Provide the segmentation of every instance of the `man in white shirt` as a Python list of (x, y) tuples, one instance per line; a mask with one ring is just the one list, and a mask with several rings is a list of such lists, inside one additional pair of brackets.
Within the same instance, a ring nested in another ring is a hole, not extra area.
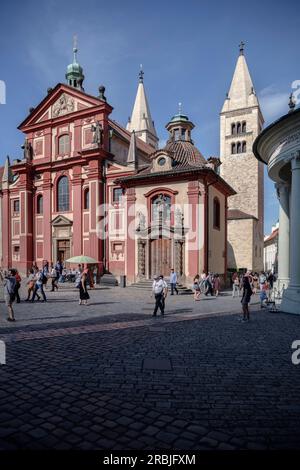
[(174, 295), (174, 289), (176, 293), (178, 296), (178, 290), (176, 286), (177, 282), (177, 274), (172, 267), (170, 275), (170, 279), (171, 295)]
[(155, 276), (154, 279), (152, 287), (152, 293), (154, 294), (155, 298), (155, 306), (154, 311), (152, 317), (156, 317), (158, 309), (159, 307), (162, 316), (164, 315), (165, 303), (165, 298), (167, 295), (167, 283), (163, 280), (163, 276), (161, 275), (159, 276)]

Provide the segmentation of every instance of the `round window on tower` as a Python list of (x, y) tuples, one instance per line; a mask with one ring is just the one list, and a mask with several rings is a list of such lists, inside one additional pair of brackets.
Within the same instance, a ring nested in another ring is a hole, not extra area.
[(166, 161), (165, 157), (161, 157), (158, 161), (159, 166), (164, 166), (166, 162)]

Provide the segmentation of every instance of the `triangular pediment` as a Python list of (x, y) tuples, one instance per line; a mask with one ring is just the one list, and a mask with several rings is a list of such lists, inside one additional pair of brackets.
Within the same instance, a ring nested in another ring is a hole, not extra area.
[(72, 221), (65, 217), (61, 215), (59, 215), (53, 219), (51, 225), (56, 227), (59, 226), (70, 226), (74, 223)]
[(58, 84), (32, 111), (26, 119), (20, 124), (19, 129), (23, 130), (26, 127), (41, 123), (61, 117), (67, 114), (76, 113), (80, 111), (100, 105), (102, 103), (99, 99), (67, 85), (62, 84)]
[(115, 162), (112, 164), (108, 164), (107, 167), (107, 173), (120, 172), (120, 170), (123, 171), (128, 171), (126, 165), (122, 165)]

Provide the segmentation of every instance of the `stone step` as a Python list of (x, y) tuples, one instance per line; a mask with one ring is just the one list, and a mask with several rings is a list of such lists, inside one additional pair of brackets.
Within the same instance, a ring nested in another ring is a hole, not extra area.
[[(153, 281), (151, 280), (144, 280), (131, 284), (128, 287), (146, 290), (151, 290), (152, 288)], [(176, 286), (178, 290), (180, 295), (189, 295), (193, 293), (192, 289), (189, 288), (180, 283), (179, 282)], [(167, 279), (166, 283), (167, 282), (169, 290), (170, 290), (170, 284)]]
[(118, 282), (114, 275), (106, 273), (106, 274), (103, 275), (100, 280), (100, 285), (113, 286), (117, 286), (118, 284)]

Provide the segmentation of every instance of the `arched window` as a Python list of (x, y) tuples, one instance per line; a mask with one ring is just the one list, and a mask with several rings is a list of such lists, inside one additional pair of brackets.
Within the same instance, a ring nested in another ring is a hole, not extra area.
[(171, 197), (167, 195), (161, 194), (159, 194), (152, 199), (152, 221), (158, 223), (162, 223), (168, 225), (170, 225), (171, 217)]
[(242, 150), (241, 144), (242, 143), (238, 142), (236, 148), (236, 153), (241, 153), (241, 148)]
[(37, 198), (37, 214), (43, 214), (43, 197), (42, 195), (38, 195)]
[(89, 200), (89, 188), (86, 188), (84, 191), (84, 199), (83, 203), (84, 209), (89, 209), (90, 205)]
[(216, 196), (213, 201), (213, 225), (214, 229), (220, 229), (220, 203), (218, 198)]
[(69, 209), (69, 182), (67, 176), (62, 176), (59, 180), (57, 186), (57, 210), (60, 211), (68, 211)]
[(241, 124), (242, 123), (238, 122), (236, 127), (237, 133), (238, 134), (242, 133), (241, 132)]
[(236, 145), (237, 144), (233, 143), (231, 145), (231, 152), (232, 154), (236, 154)]
[(177, 127), (175, 130), (174, 128), (174, 137), (175, 141), (180, 140), (180, 131)]
[(246, 123), (245, 120), (242, 124), (242, 133), (246, 133)]
[(58, 152), (60, 155), (69, 153), (70, 149), (70, 139), (68, 134), (63, 134), (65, 135), (61, 135), (58, 140)]
[(244, 140), (242, 143), (242, 151), (244, 154), (247, 150), (246, 149), (246, 143)]
[(234, 135), (236, 134), (236, 125), (237, 124), (233, 123), (231, 125), (231, 134)]

